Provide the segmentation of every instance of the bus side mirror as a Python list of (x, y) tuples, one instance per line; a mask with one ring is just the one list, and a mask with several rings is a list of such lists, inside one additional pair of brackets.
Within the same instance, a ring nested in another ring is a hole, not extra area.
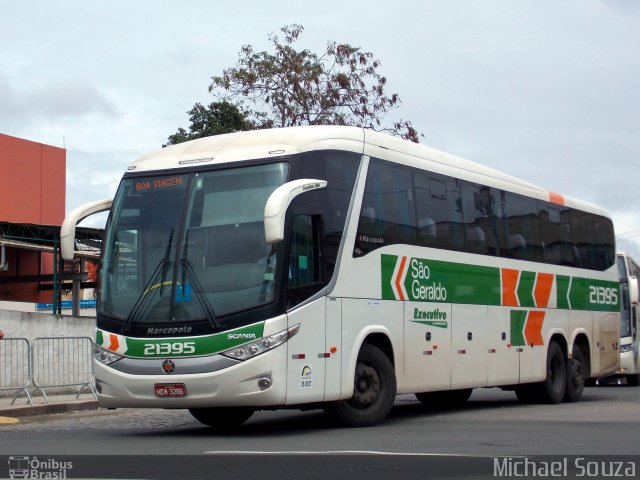
[(634, 276), (630, 276), (628, 279), (629, 293), (630, 301), (631, 305), (637, 305), (639, 302), (639, 289), (638, 278)]
[(88, 203), (80, 206), (75, 209), (66, 216), (61, 227), (60, 235), (61, 249), (61, 255), (64, 260), (73, 260), (75, 251), (75, 232), (77, 223), (83, 219), (93, 214), (111, 209), (113, 199), (104, 199), (97, 201)]
[(299, 179), (284, 184), (277, 188), (269, 197), (265, 205), (264, 214), (264, 224), (266, 243), (271, 244), (278, 243), (284, 239), (284, 227), (287, 208), (296, 196), (309, 191), (327, 187), (327, 181), (314, 179)]

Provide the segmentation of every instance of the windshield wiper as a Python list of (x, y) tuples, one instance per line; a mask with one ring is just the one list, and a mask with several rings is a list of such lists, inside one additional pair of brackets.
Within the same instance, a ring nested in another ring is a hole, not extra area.
[(185, 291), (185, 286), (184, 277), (189, 280), (192, 286), (192, 289), (195, 294), (197, 300), (205, 314), (206, 317), (209, 323), (214, 329), (218, 329), (219, 326), (216, 320), (216, 316), (214, 311), (206, 296), (205, 292), (194, 271), (190, 261), (186, 259), (182, 259), (180, 262), (183, 270), (183, 296)]
[(151, 301), (151, 293), (159, 288), (159, 294), (162, 295), (166, 281), (166, 277), (169, 269), (172, 263), (169, 259), (171, 250), (174, 228), (170, 233), (164, 257), (161, 259), (146, 283), (143, 290), (123, 324), (121, 329), (122, 333), (129, 332), (135, 320), (139, 319), (141, 314), (146, 311)]
[(219, 329), (219, 326), (216, 320), (216, 316), (213, 308), (206, 297), (206, 294), (198, 278), (194, 271), (191, 262), (187, 259), (188, 247), (188, 240), (189, 230), (186, 231), (183, 250), (183, 256), (179, 263), (182, 267), (182, 285), (181, 285), (183, 296), (184, 298), (186, 291), (186, 283), (187, 279), (190, 281), (197, 300), (205, 314), (206, 317), (210, 325), (215, 329)]

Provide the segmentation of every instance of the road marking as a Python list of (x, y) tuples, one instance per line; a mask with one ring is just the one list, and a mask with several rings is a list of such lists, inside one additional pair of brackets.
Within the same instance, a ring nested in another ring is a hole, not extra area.
[[(244, 451), (233, 450), (229, 451), (206, 451), (205, 454), (220, 455), (311, 455), (362, 455), (395, 456), (414, 456), (437, 457), (453, 457), (476, 458), (492, 458), (499, 457), (502, 455), (480, 455), (458, 454), (431, 453), (423, 452), (400, 452), (378, 451), (356, 450), (336, 450), (314, 451)], [(508, 457), (517, 458), (512, 455)]]
[(0, 416), (0, 425), (5, 424), (15, 424), (20, 422), (20, 420), (16, 418)]

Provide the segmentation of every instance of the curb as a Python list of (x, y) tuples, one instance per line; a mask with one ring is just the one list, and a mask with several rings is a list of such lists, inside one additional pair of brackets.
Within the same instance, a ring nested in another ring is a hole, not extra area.
[(98, 409), (100, 404), (95, 400), (80, 400), (78, 401), (72, 401), (64, 403), (54, 403), (42, 405), (30, 405), (0, 408), (0, 415), (7, 417), (26, 417), (38, 415), (53, 414)]

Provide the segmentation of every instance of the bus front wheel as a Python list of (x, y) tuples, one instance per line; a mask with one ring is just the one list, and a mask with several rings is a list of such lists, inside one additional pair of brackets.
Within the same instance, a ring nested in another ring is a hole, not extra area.
[(221, 430), (227, 430), (232, 429), (242, 424), (252, 416), (255, 410), (249, 407), (214, 407), (210, 408), (192, 408), (188, 410), (194, 418), (203, 424)]
[(351, 399), (328, 403), (324, 408), (325, 412), (347, 426), (358, 427), (372, 426), (382, 421), (389, 413), (395, 400), (396, 392), (396, 379), (393, 365), (385, 353), (373, 345), (364, 343), (359, 353), (356, 365), (354, 380), (354, 393)]

